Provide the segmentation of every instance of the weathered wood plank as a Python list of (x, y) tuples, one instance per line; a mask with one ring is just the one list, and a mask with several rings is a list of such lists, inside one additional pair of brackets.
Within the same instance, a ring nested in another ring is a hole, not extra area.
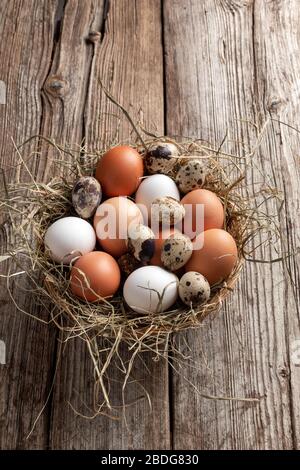
[[(0, 104), (0, 132), (1, 166), (11, 165), (12, 146), (10, 136), (18, 143), (39, 132), (58, 141), (79, 142), (85, 137), (89, 149), (99, 148), (114, 135), (118, 121), (111, 113), (118, 113), (101, 92), (98, 82), (100, 77), (117, 99), (130, 108), (135, 119), (141, 118), (147, 127), (163, 132), (163, 79), (160, 18), (160, 2), (156, 0), (133, 2), (126, 0), (112, 2), (104, 37), (94, 36), (95, 43), (85, 43), (90, 30), (102, 31), (103, 1), (66, 2), (50, 1), (43, 5), (21, 2), (2, 2), (0, 8), (0, 35), (11, 39), (0, 43), (0, 79), (7, 85), (7, 105)], [(198, 369), (187, 367), (182, 371), (202, 392), (220, 395), (262, 397), (259, 405), (207, 400), (196, 396), (184, 380), (175, 376), (172, 383), (173, 402), (172, 409), (173, 442), (174, 448), (299, 448), (300, 422), (299, 399), (300, 376), (298, 364), (293, 355), (295, 341), (299, 340), (299, 263), (291, 257), (284, 265), (247, 265), (236, 291), (217, 318), (207, 319), (201, 331), (185, 335)], [(164, 4), (167, 116), (167, 132), (200, 136), (220, 143), (229, 126), (232, 140), (250, 142), (254, 137), (254, 130), (234, 119), (248, 118), (260, 124), (269, 116), (299, 127), (299, 66), (298, 62), (300, 21), (296, 0), (273, 2), (245, 0), (223, 1), (167, 0)], [(147, 361), (151, 379), (139, 363), (136, 372), (152, 396), (153, 410), (151, 414), (145, 399), (128, 408), (127, 422), (114, 422), (104, 418), (88, 421), (74, 415), (67, 402), (88, 413), (82, 402), (89, 403), (92, 384), (92, 371), (84, 346), (78, 341), (68, 345), (58, 371), (50, 418), (48, 405), (30, 439), (25, 438), (47, 397), (53, 371), (55, 331), (23, 316), (11, 305), (2, 286), (0, 336), (7, 346), (7, 366), (0, 365), (0, 448), (7, 448), (133, 448), (166, 448), (170, 446), (167, 367)], [(297, 164), (299, 140), (296, 132), (274, 121), (266, 132), (257, 161), (258, 169), (247, 176), (250, 188), (262, 179), (259, 169), (284, 192), (286, 199), (280, 215), (283, 237), (280, 250), (293, 252), (299, 245), (299, 170)], [(37, 165), (32, 161), (30, 168), (40, 178), (49, 178), (49, 160), (41, 160)], [(27, 310), (43, 317), (43, 313), (15, 287), (14, 292)], [(133, 384), (127, 396), (128, 401), (141, 397), (140, 389)], [(119, 384), (113, 384), (111, 394), (114, 403), (120, 403)], [(130, 126), (122, 123), (118, 139), (128, 138)], [(5, 223), (1, 229), (1, 243), (5, 249), (8, 227)], [(238, 145), (227, 142), (227, 149), (238, 150)], [(61, 13), (63, 17), (62, 29), (56, 27)], [(36, 150), (33, 143), (27, 152)]]
[[(269, 155), (271, 159), (271, 166), (266, 169), (266, 174), (271, 173), (275, 184), (281, 189), (284, 195), (284, 207), (279, 216), (280, 224), (282, 231), (282, 252), (287, 253), (298, 253), (297, 256), (286, 259), (273, 285), (273, 291), (274, 303), (277, 307), (274, 312), (274, 317), (278, 310), (276, 295), (277, 284), (281, 281), (281, 287), (278, 293), (284, 319), (284, 328), (282, 332), (286, 342), (286, 355), (277, 368), (277, 376), (282, 387), (286, 387), (289, 391), (289, 401), (281, 406), (290, 408), (293, 448), (300, 449), (300, 405), (299, 401), (300, 385), (299, 350), (300, 328), (299, 276), (300, 264), (299, 250), (300, 242), (300, 224), (299, 219), (300, 197), (299, 179), (300, 175), (299, 166), (299, 152), (300, 134), (278, 122), (273, 122), (267, 135), (261, 156)], [(265, 115), (296, 127), (300, 129), (300, 105), (299, 101), (300, 85), (300, 65), (297, 59), (300, 49), (300, 14), (297, 0), (291, 0), (281, 1), (274, 4), (257, 0), (254, 9), (255, 65), (257, 80), (257, 116)]]
[[(14, 170), (9, 171), (10, 166), (15, 164), (12, 138), (19, 144), (32, 135), (40, 132), (42, 105), (40, 92), (48, 70), (51, 59), (52, 47), (55, 28), (55, 14), (58, 1), (37, 2), (13, 0), (0, 2), (0, 80), (5, 83), (6, 93), (0, 101), (0, 167), (6, 170), (8, 180), (15, 175)], [(35, 419), (45, 403), (50, 386), (53, 366), (54, 340), (53, 330), (45, 325), (25, 316), (16, 309), (7, 294), (4, 282), (0, 283), (0, 339), (6, 343), (6, 366), (0, 364), (0, 449), (46, 448), (48, 444), (48, 431), (49, 411), (47, 407), (29, 440), (25, 440), (32, 427)], [(34, 303), (24, 290), (27, 285), (26, 281), (16, 281), (13, 286), (13, 294), (18, 304), (27, 311), (46, 320), (46, 316)], [(10, 232), (8, 222), (0, 214), (0, 232), (1, 250), (5, 251)], [(39, 171), (39, 167), (32, 158), (27, 165), (36, 176)], [(36, 150), (34, 143), (26, 147), (27, 155)]]
[[(46, 12), (51, 12), (53, 22), (48, 56), (43, 57), (47, 61), (44, 72), (43, 79), (38, 84), (38, 92), (42, 89), (42, 101), (38, 111), (37, 127), (30, 130), (26, 136), (40, 134), (53, 139), (57, 142), (80, 143), (83, 137), (83, 109), (86, 97), (90, 62), (92, 55), (92, 46), (87, 44), (86, 39), (93, 24), (100, 25), (102, 20), (103, 2), (78, 2), (73, 0), (68, 2), (59, 2), (57, 6), (48, 2)], [(21, 405), (11, 407), (12, 411), (19, 413), (24, 401), (32, 407), (27, 426), (31, 425), (45, 402), (47, 394), (50, 390), (51, 381), (45, 377), (50, 373), (52, 378), (55, 357), (54, 344), (56, 332), (48, 328), (52, 339), (51, 343), (43, 345), (44, 350), (35, 350), (36, 356), (28, 361), (28, 368), (33, 369), (34, 381), (26, 380), (27, 387), (35, 385), (41, 381), (44, 393), (39, 399), (41, 403), (30, 400), (31, 394), (23, 392), (18, 395), (22, 397)], [(45, 144), (39, 149), (43, 157), (33, 172), (37, 178), (47, 180), (53, 154)], [(35, 432), (44, 443), (39, 445), (44, 447), (49, 445), (49, 415), (48, 411), (41, 417)], [(21, 422), (10, 420), (13, 432), (17, 436), (16, 429), (20, 428), (20, 439), (25, 439), (26, 435), (30, 429), (24, 431), (21, 426)], [(31, 333), (24, 336), (24, 343), (38, 329), (36, 341), (43, 341), (43, 336), (38, 327), (33, 328), (31, 323)], [(34, 68), (34, 62), (39, 58), (33, 54), (31, 62), (33, 76), (40, 71)], [(35, 358), (39, 358), (39, 363), (43, 369), (43, 373), (35, 365)], [(42, 37), (32, 38), (38, 40), (44, 48)], [(31, 124), (31, 116), (26, 117), (27, 125)], [(41, 24), (41, 30), (52, 25)], [(25, 22), (25, 10), (21, 9), (21, 13)], [(21, 365), (14, 370), (18, 376)], [(36, 49), (28, 47), (27, 54)], [(41, 431), (41, 427), (45, 421), (44, 429), (45, 435)], [(28, 310), (35, 313), (33, 304)], [(63, 22), (60, 28), (60, 18), (63, 14)], [(45, 356), (48, 361), (40, 361)], [(36, 386), (36, 394), (41, 390)], [(29, 24), (29, 30), (35, 28)], [(19, 18), (12, 18), (17, 22)], [(45, 13), (42, 9), (40, 15)], [(11, 444), (14, 449), (13, 439)], [(61, 38), (57, 43), (57, 37)], [(38, 96), (40, 105), (40, 94)]]
[[(104, 0), (88, 0), (84, 2), (77, 0), (69, 0), (63, 4), (60, 30), (57, 34), (57, 40), (54, 44), (52, 62), (42, 91), (43, 99), (43, 117), (41, 134), (59, 143), (71, 146), (79, 151), (80, 146), (84, 138), (83, 125), (83, 115), (89, 82), (89, 76), (93, 51), (92, 45), (89, 41), (89, 33), (94, 27), (99, 28), (102, 23), (103, 15)], [(48, 171), (51, 164), (52, 151), (48, 156), (45, 171), (43, 176), (45, 180), (49, 178)], [(41, 152), (46, 152), (47, 148), (45, 144)], [(64, 158), (72, 158), (65, 153)]]
[[(61, 10), (61, 26), (57, 33), (57, 37), (53, 47), (52, 61), (43, 88), (43, 118), (40, 134), (63, 145), (70, 144), (72, 148), (79, 148), (84, 138), (84, 109), (88, 91), (90, 70), (93, 53), (93, 46), (89, 39), (90, 31), (100, 29), (103, 20), (104, 0), (87, 0), (83, 2), (79, 0), (70, 0), (63, 3)], [(71, 390), (75, 395), (79, 387), (88, 387), (86, 376), (81, 374), (83, 365), (88, 361), (81, 343), (79, 341), (73, 348), (63, 348), (63, 360), (58, 362), (53, 395), (51, 399), (51, 416), (49, 422), (49, 448), (77, 447), (71, 435), (66, 442), (61, 438), (65, 424), (65, 415), (69, 414), (74, 426), (72, 430), (73, 436), (77, 433), (75, 416), (69, 405), (66, 395), (60, 400), (57, 393), (63, 383), (66, 391)], [(43, 178), (47, 181), (53, 174), (57, 174), (64, 169), (51, 166), (51, 159), (59, 155), (53, 155), (53, 149), (43, 143), (41, 149), (41, 155), (47, 155), (43, 168)], [(83, 420), (80, 427), (84, 439), (88, 440), (87, 428), (88, 422)], [(53, 360), (58, 360), (58, 350)], [(64, 159), (72, 158), (65, 154)]]
[[(100, 78), (116, 99), (129, 109), (135, 121), (141, 119), (146, 127), (153, 130), (155, 124), (158, 131), (163, 133), (163, 81), (161, 31), (161, 12), (159, 0), (133, 2), (129, 0), (115, 0), (110, 2), (110, 9), (103, 32), (103, 38), (98, 34), (93, 34), (94, 46), (94, 53), (91, 66), (91, 74), (88, 85), (88, 95), (84, 115), (84, 129), (87, 149), (92, 150), (102, 148), (104, 143), (111, 142), (116, 136), (116, 141), (130, 138), (130, 126), (114, 105), (107, 100), (99, 85)], [(79, 341), (69, 344), (62, 360), (53, 401), (53, 414), (51, 426), (51, 447), (56, 448), (97, 449), (151, 449), (168, 448), (170, 443), (168, 393), (168, 370), (166, 364), (153, 363), (151, 358), (146, 359), (149, 374), (143, 364), (138, 364), (135, 376), (148, 391), (152, 399), (152, 413), (145, 398), (137, 401), (144, 393), (143, 389), (135, 384), (129, 385), (126, 402), (137, 402), (127, 409), (126, 420), (113, 421), (104, 417), (99, 417), (91, 421), (75, 415), (68, 402), (79, 411), (88, 415), (93, 413), (84, 404), (90, 405), (92, 401), (93, 370), (84, 344)], [(110, 370), (111, 385), (110, 394), (113, 405), (122, 405), (120, 390), (122, 377), (117, 371)], [(128, 357), (124, 347), (122, 353), (123, 358)], [(115, 131), (119, 128), (118, 136)], [(95, 30), (99, 32), (99, 25)]]
[[(299, 446), (299, 369), (289, 360), (293, 341), (300, 338), (299, 323), (299, 265), (292, 257), (284, 267), (280, 264), (247, 265), (234, 294), (215, 319), (206, 319), (201, 330), (185, 335), (197, 368), (187, 367), (182, 371), (202, 392), (224, 396), (261, 396), (260, 405), (209, 400), (197, 396), (182, 378), (175, 376), (173, 382), (173, 443), (175, 448), (228, 449), (291, 449)], [(261, 125), (270, 115), (300, 127), (299, 98), (299, 33), (300, 23), (296, 0), (270, 2), (246, 0), (222, 1), (166, 0), (164, 7), (167, 114), (167, 132), (195, 136), (220, 143), (229, 128), (231, 140), (249, 143), (255, 136), (251, 126), (236, 120), (249, 119)], [(285, 193), (286, 201), (279, 216), (284, 240), (270, 251), (258, 251), (257, 257), (278, 257), (275, 248), (293, 252), (299, 244), (299, 223), (297, 215), (299, 208), (299, 194), (297, 158), (299, 146), (299, 136), (290, 129), (273, 122), (267, 129), (260, 152), (256, 160), (257, 167), (246, 175), (250, 193), (264, 176)], [(238, 144), (227, 142), (227, 150), (239, 150)], [(268, 213), (276, 208), (272, 204), (268, 206)]]

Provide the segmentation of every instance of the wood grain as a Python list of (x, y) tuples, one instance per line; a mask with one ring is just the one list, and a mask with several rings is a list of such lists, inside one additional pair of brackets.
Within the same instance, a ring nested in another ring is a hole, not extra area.
[[(15, 175), (12, 137), (18, 144), (34, 134), (42, 134), (58, 142), (84, 144), (90, 150), (100, 149), (107, 143), (134, 138), (129, 124), (101, 90), (100, 80), (145, 128), (154, 132), (202, 137), (218, 145), (227, 134), (223, 149), (240, 152), (255, 141), (260, 130), (268, 120), (253, 167), (245, 173), (249, 195), (256, 191), (264, 180), (281, 191), (285, 202), (266, 201), (267, 214), (276, 214), (280, 221), (281, 239), (270, 249), (259, 249), (255, 257), (264, 260), (295, 252), (299, 247), (299, 134), (294, 128), (300, 129), (300, 14), (297, 0), (110, 0), (48, 0), (44, 2), (25, 0), (3, 0), (0, 5), (0, 80), (6, 85), (6, 104), (0, 99), (0, 160), (9, 180)], [(0, 449), (300, 449), (300, 368), (296, 342), (300, 340), (299, 289), (299, 256), (285, 259), (283, 263), (261, 264), (247, 263), (234, 293), (216, 317), (206, 319), (201, 330), (178, 336), (177, 340), (193, 362), (183, 368), (181, 376), (174, 374), (162, 363), (153, 363), (151, 356), (136, 365), (133, 382), (129, 385), (126, 400), (135, 403), (126, 409), (125, 419), (114, 421), (104, 417), (89, 421), (77, 415), (70, 406), (87, 415), (91, 412), (93, 373), (85, 345), (78, 340), (64, 345), (53, 392), (32, 434), (26, 439), (50, 391), (61, 338), (53, 328), (23, 316), (13, 305), (2, 282), (0, 286), (0, 339), (6, 342), (7, 365), (0, 365)], [(31, 172), (44, 182), (62, 169), (51, 165), (55, 153), (44, 143), (31, 142), (24, 150), (25, 155), (40, 153), (28, 161)], [(47, 321), (47, 314), (24, 293), (27, 282), (14, 281), (13, 291), (19, 305)], [(121, 404), (120, 385), (122, 373), (111, 370), (110, 398), (115, 405)], [(209, 399), (194, 392), (187, 379), (204, 394), (225, 397), (258, 397), (260, 403)], [(4, 252), (10, 233), (8, 221), (0, 214), (0, 243)], [(144, 386), (152, 398), (152, 411), (145, 398)], [(128, 353), (124, 346), (121, 356), (126, 360)], [(260, 193), (260, 200), (268, 199), (268, 194)]]
[[(173, 401), (173, 446), (178, 449), (290, 449), (299, 447), (299, 401), (295, 398), (299, 392), (299, 369), (290, 362), (291, 343), (299, 337), (299, 269), (296, 258), (290, 258), (288, 262), (281, 264), (247, 264), (235, 292), (216, 318), (207, 320), (199, 331), (185, 334), (196, 368), (188, 367), (182, 373), (204, 393), (230, 397), (261, 397), (259, 404), (205, 399), (192, 392), (191, 388), (181, 377), (175, 376), (172, 383)], [(226, 148), (232, 151), (242, 150), (234, 141), (249, 144), (255, 140), (254, 127), (240, 121), (246, 119), (261, 125), (271, 116), (300, 127), (299, 100), (299, 64), (296, 59), (300, 44), (298, 13), (294, 14), (297, 1), (266, 2), (262, 1), (195, 1), (167, 0), (164, 5), (164, 29), (166, 65), (167, 133), (197, 136), (219, 144), (229, 131)], [(258, 250), (256, 256), (260, 258), (278, 258), (278, 252), (294, 252), (299, 244), (299, 226), (297, 211), (299, 203), (298, 160), (299, 137), (295, 131), (271, 121), (267, 128), (253, 168), (247, 174), (249, 193), (255, 191), (263, 178), (282, 191), (286, 199), (280, 214), (282, 241), (269, 250)], [(279, 205), (267, 204), (268, 213), (278, 212)]]
[[(14, 62), (15, 81), (12, 85), (8, 82), (10, 92), (9, 99), (16, 101), (15, 108), (8, 109), (6, 119), (13, 122), (18, 115), (16, 123), (20, 132), (15, 136), (14, 128), (10, 128), (16, 142), (22, 142), (33, 135), (40, 134), (57, 142), (81, 144), (83, 136), (83, 110), (87, 92), (88, 74), (92, 53), (92, 44), (88, 44), (86, 40), (91, 29), (101, 24), (103, 13), (103, 2), (69, 0), (67, 4), (63, 1), (55, 2), (46, 2), (44, 8), (38, 8), (33, 13), (32, 24), (26, 20), (26, 8), (30, 10), (30, 5), (20, 4), (13, 6), (12, 11), (8, 12), (7, 23), (13, 28), (20, 24), (20, 29), (15, 31), (16, 43), (8, 59)], [(2, 325), (9, 352), (15, 356), (7, 363), (6, 380), (0, 384), (6, 388), (1, 405), (2, 419), (8, 429), (3, 426), (3, 441), (2, 448), (44, 448), (51, 447), (50, 434), (51, 398), (29, 440), (25, 440), (45, 402), (51, 389), (55, 369), (57, 333), (54, 328), (40, 324), (35, 320), (28, 320), (19, 312), (15, 313), (14, 328), (11, 328), (12, 320), (8, 314), (12, 307), (12, 303), (8, 303), (3, 313), (5, 321)], [(30, 168), (37, 179), (46, 181), (62, 169), (50, 167), (55, 156), (50, 146), (43, 144), (22, 150), (26, 156), (37, 149), (42, 158), (32, 160)], [(33, 300), (25, 296), (22, 290), (19, 295), (14, 292), (21, 301), (25, 301), (24, 309), (47, 321), (47, 316), (34, 305)], [(3, 146), (7, 154), (7, 162), (11, 164), (12, 145), (8, 132)], [(25, 40), (26, 57), (20, 53)], [(14, 99), (13, 93), (16, 89), (21, 94)], [(21, 58), (19, 67), (17, 61), (19, 52)], [(23, 104), (17, 100), (27, 98)], [(7, 62), (5, 70), (11, 70)], [(17, 82), (24, 79), (24, 85)], [(36, 48), (35, 44), (40, 44), (40, 49)], [(26, 94), (26, 89), (30, 90), (30, 94)], [(20, 374), (23, 368), (25, 374)], [(5, 231), (3, 237), (7, 236)]]
[[(42, 108), (40, 92), (47, 73), (51, 56), (55, 24), (56, 1), (49, 1), (46, 5), (41, 2), (21, 1), (1, 1), (0, 10), (0, 78), (6, 85), (6, 104), (0, 104), (0, 140), (1, 168), (5, 169), (8, 180), (16, 172), (10, 167), (15, 164), (12, 137), (18, 144), (40, 131)], [(5, 285), (1, 281), (0, 288), (0, 319), (0, 338), (6, 343), (6, 366), (0, 365), (0, 449), (46, 448), (48, 443), (48, 426), (49, 410), (47, 407), (30, 439), (26, 439), (38, 414), (45, 402), (51, 381), (54, 351), (54, 330), (20, 313), (14, 306), (7, 295)], [(13, 285), (13, 294), (18, 304), (27, 311), (47, 321), (42, 310), (36, 306), (32, 299), (24, 290), (28, 285), (26, 281), (16, 281)], [(1, 250), (5, 251), (10, 233), (8, 222), (1, 213), (0, 220)], [(37, 175), (39, 170), (33, 159), (27, 163), (32, 172)], [(36, 151), (36, 146), (33, 144), (26, 147), (27, 154)], [(24, 173), (21, 178), (29, 178)]]
[[(100, 86), (100, 79), (118, 101), (128, 109), (135, 120), (141, 120), (146, 127), (153, 130), (154, 122), (159, 133), (163, 133), (163, 82), (160, 10), (160, 2), (156, 0), (133, 2), (129, 0), (110, 1), (110, 8), (103, 30), (103, 38), (98, 34), (93, 34), (94, 48), (90, 71), (86, 104), (84, 110), (84, 131), (86, 147), (90, 150), (101, 149), (106, 142), (131, 140), (131, 129), (127, 121), (113, 104), (107, 99)], [(53, 403), (53, 414), (51, 422), (51, 447), (56, 449), (60, 448), (93, 449), (150, 449), (168, 448), (170, 444), (168, 393), (168, 369), (166, 364), (154, 363), (151, 357), (145, 358), (145, 364), (139, 363), (135, 370), (135, 378), (141, 385), (131, 384), (127, 389), (125, 403), (135, 403), (128, 407), (125, 418), (117, 421), (102, 417), (90, 421), (75, 415), (68, 402), (77, 410), (86, 415), (92, 414), (91, 406), (92, 398), (93, 371), (84, 344), (77, 341), (67, 346), (59, 372)], [(124, 376), (113, 369), (109, 371), (111, 383), (110, 396), (113, 404), (119, 406), (123, 404), (120, 389)], [(143, 387), (147, 388), (152, 400), (152, 412), (149, 406)], [(125, 345), (122, 351), (123, 360), (129, 360)]]

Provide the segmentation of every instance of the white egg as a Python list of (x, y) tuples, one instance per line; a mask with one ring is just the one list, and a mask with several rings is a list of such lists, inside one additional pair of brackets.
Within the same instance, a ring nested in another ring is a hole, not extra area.
[(167, 271), (160, 267), (154, 266), (144, 266), (132, 272), (127, 279), (124, 285), (123, 292), (124, 299), (131, 309), (138, 313), (142, 313), (142, 314), (163, 312), (169, 309), (175, 302), (178, 296), (178, 279), (176, 275)]
[(80, 218), (74, 217), (65, 217), (56, 221), (50, 225), (46, 232), (44, 240), (46, 250), (48, 251), (50, 256), (54, 261), (65, 264), (69, 264), (73, 258), (90, 252), (94, 250), (96, 243), (96, 236), (93, 227), (86, 221)]
[(152, 175), (144, 179), (140, 185), (136, 193), (135, 203), (139, 205), (140, 210), (142, 211), (145, 223), (147, 222), (150, 214), (150, 208), (152, 203), (155, 199), (164, 197), (168, 196), (180, 201), (180, 194), (178, 189), (174, 181), (169, 177), (165, 175), (161, 174), (155, 174), (157, 175)]

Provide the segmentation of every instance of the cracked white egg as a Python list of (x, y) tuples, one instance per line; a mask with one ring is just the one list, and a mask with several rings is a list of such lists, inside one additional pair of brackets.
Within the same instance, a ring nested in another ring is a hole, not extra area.
[(126, 302), (131, 309), (138, 313), (144, 314), (155, 313), (160, 313), (167, 310), (176, 302), (178, 295), (178, 285), (179, 281), (176, 275), (167, 271), (160, 267), (156, 266), (144, 266), (132, 272), (127, 279), (124, 285), (123, 291), (123, 295)]

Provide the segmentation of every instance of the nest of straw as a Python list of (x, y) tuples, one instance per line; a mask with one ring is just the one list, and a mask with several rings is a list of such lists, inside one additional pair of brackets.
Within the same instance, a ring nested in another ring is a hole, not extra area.
[[(81, 149), (73, 151), (70, 147), (66, 149), (47, 141), (61, 157), (51, 162), (54, 169), (64, 166), (63, 175), (51, 178), (47, 183), (37, 182), (29, 171), (24, 158), (18, 149), (20, 164), (29, 174), (30, 178), (28, 182), (6, 183), (1, 194), (1, 207), (6, 211), (12, 230), (10, 245), (6, 257), (12, 260), (6, 277), (8, 289), (13, 300), (13, 292), (10, 282), (14, 273), (26, 276), (30, 281), (30, 295), (35, 295), (38, 303), (47, 307), (51, 321), (65, 334), (67, 339), (78, 337), (85, 341), (92, 359), (95, 372), (95, 384), (97, 388), (96, 410), (100, 413), (104, 406), (110, 407), (109, 397), (104, 381), (109, 365), (118, 353), (120, 344), (126, 342), (132, 358), (123, 375), (128, 379), (134, 357), (144, 351), (151, 351), (156, 356), (168, 357), (168, 341), (171, 334), (191, 328), (197, 328), (206, 316), (217, 312), (225, 299), (231, 292), (238, 278), (246, 256), (248, 243), (265, 223), (264, 218), (251, 203), (251, 199), (243, 189), (244, 172), (239, 168), (237, 156), (226, 154), (204, 142), (198, 140), (176, 139), (182, 155), (200, 157), (207, 168), (208, 175), (204, 187), (215, 192), (222, 201), (225, 209), (225, 222), (224, 227), (235, 239), (238, 249), (238, 261), (231, 275), (222, 283), (213, 287), (209, 301), (196, 309), (185, 306), (179, 301), (172, 310), (162, 313), (140, 315), (132, 311), (125, 305), (121, 290), (112, 298), (96, 303), (88, 303), (73, 296), (69, 288), (70, 276), (70, 267), (56, 264), (49, 259), (44, 247), (44, 234), (51, 223), (64, 216), (75, 215), (71, 200), (72, 187), (77, 178), (84, 175), (93, 175), (98, 160), (107, 149), (102, 149), (100, 153), (91, 154)], [(98, 338), (108, 338), (110, 346), (103, 359), (100, 353)], [(159, 139), (152, 137), (143, 141), (143, 145), (133, 144), (143, 156), (146, 152), (145, 148)], [(66, 152), (73, 157), (65, 160), (62, 155)], [(176, 142), (171, 139), (165, 138), (168, 142)]]

